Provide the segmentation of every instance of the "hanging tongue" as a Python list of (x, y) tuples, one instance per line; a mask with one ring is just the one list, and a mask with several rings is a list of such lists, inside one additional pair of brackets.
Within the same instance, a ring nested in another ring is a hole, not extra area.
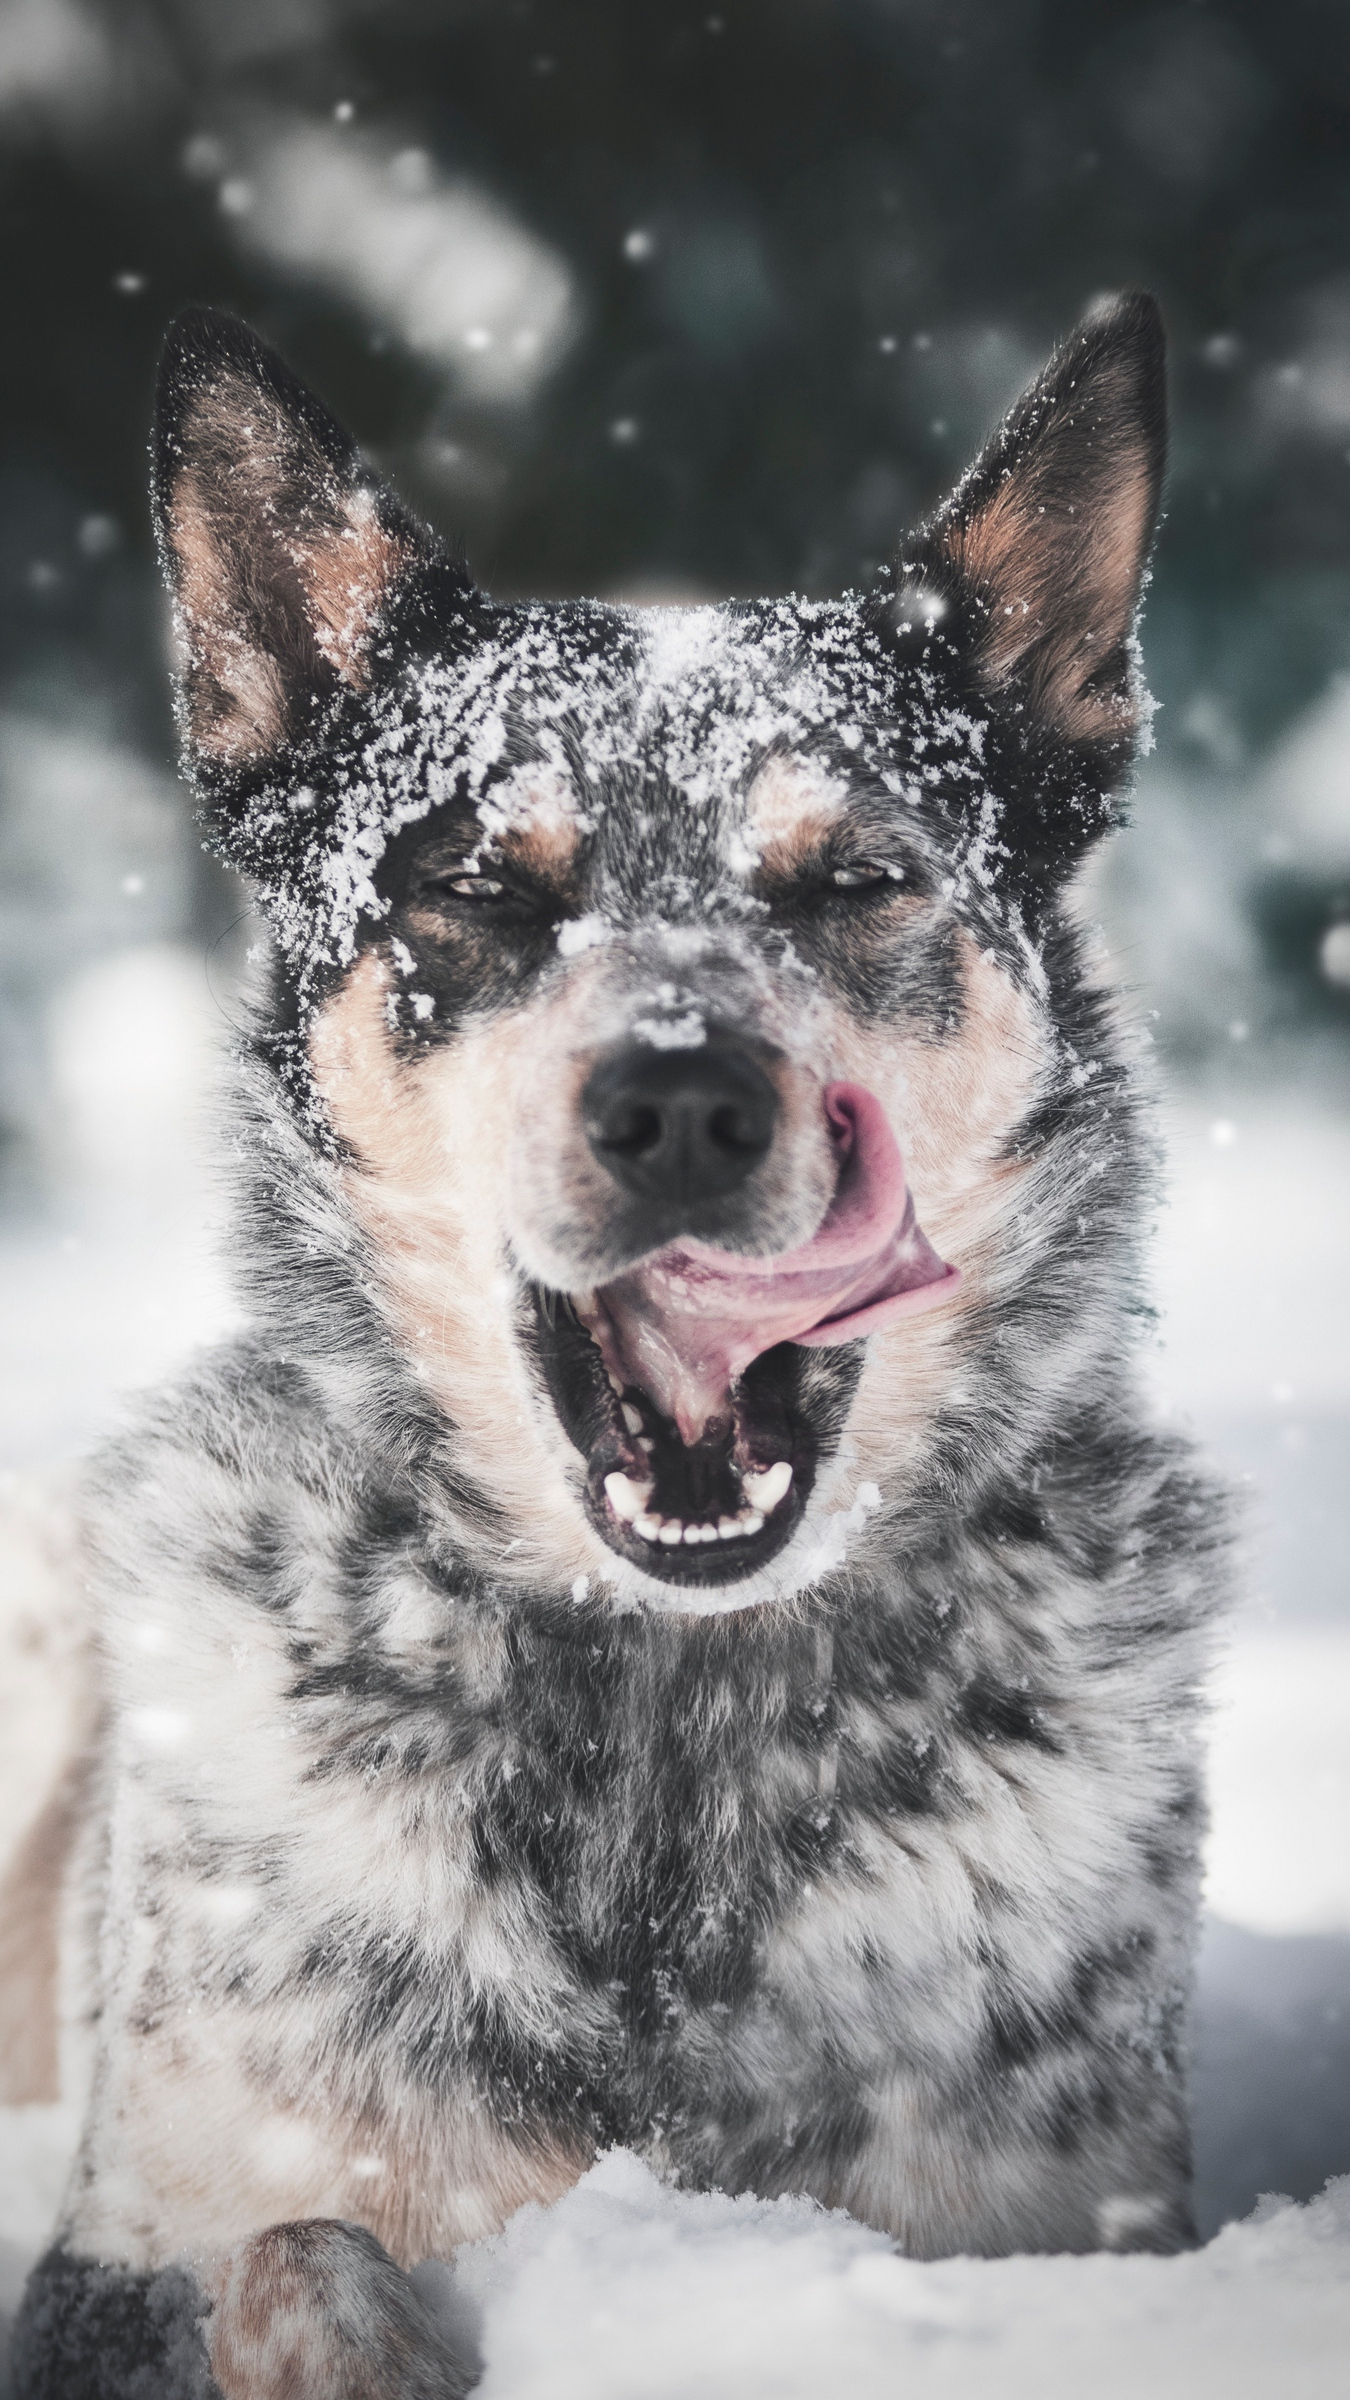
[(742, 1257), (693, 1241), (671, 1245), (596, 1291), (593, 1306), (579, 1311), (618, 1383), (644, 1391), (688, 1444), (698, 1440), (710, 1418), (729, 1418), (731, 1387), (750, 1362), (780, 1341), (822, 1346), (845, 1343), (937, 1301), (955, 1286), (959, 1271), (940, 1260), (917, 1222), (897, 1146), (881, 1103), (863, 1086), (839, 1081), (827, 1087), (823, 1098), (840, 1164), (834, 1200), (816, 1233), (805, 1245), (772, 1259)]

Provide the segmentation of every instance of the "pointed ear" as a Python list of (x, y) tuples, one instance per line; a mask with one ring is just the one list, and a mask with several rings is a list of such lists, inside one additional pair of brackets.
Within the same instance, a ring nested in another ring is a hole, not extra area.
[(1022, 700), (1043, 727), (1072, 743), (1105, 743), (1127, 752), (1138, 730), (1142, 698), (1133, 640), (1145, 569), (1157, 521), (1166, 444), (1165, 341), (1159, 309), (1150, 295), (1135, 291), (1106, 304), (1082, 323), (1019, 402), (951, 498), (919, 536), (915, 557), (902, 562), (898, 622), (917, 584), (961, 596), (975, 622), (977, 671), (991, 690)]
[(160, 371), (153, 445), (153, 495), (157, 535), (176, 605), (183, 711), (190, 750), (201, 766), (240, 767), (263, 760), (300, 734), (322, 701), (345, 683), (359, 688), (365, 682), (369, 647), (393, 592), (432, 541), (362, 463), (353, 443), (324, 408), (241, 322), (216, 311), (195, 308), (177, 317), (169, 331)]

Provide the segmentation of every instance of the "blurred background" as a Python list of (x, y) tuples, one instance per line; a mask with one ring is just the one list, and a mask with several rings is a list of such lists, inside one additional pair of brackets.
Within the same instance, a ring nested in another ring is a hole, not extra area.
[[(1170, 1202), (1157, 1231), (1161, 1331), (1150, 1361), (1160, 1407), (1189, 1422), (1248, 1497), (1248, 1573), (1215, 1695), (1210, 1898), (1197, 2061), (1202, 2210), (1207, 2230), (1272, 2186), (1303, 2197), (1350, 2163), (1350, 244), (1350, 9), (1340, 0), (723, 0), (35, 0), (0, 0), (0, 1191), (0, 1567), (32, 1657), (50, 1640), (64, 1473), (115, 1415), (117, 1398), (229, 1324), (201, 1108), (256, 937), (245, 892), (204, 856), (175, 769), (162, 601), (147, 519), (146, 442), (156, 352), (167, 317), (193, 299), (234, 307), (283, 350), (495, 592), (685, 599), (861, 584), (944, 489), (1056, 338), (1103, 288), (1139, 281), (1160, 294), (1173, 340), (1174, 457), (1144, 636), (1159, 716), (1130, 828), (1084, 877), (1080, 904), (1157, 1048), (1171, 1147)], [(26, 2247), (70, 2137), (64, 2117), (30, 2109), (0, 2124), (0, 2234)]]

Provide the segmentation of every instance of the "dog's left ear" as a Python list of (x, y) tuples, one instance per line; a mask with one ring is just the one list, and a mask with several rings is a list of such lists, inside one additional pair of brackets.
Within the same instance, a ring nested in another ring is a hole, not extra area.
[(901, 562), (895, 606), (897, 627), (918, 630), (925, 594), (957, 598), (974, 630), (976, 671), (987, 688), (1026, 714), (1026, 730), (1128, 760), (1138, 728), (1142, 696), (1132, 641), (1145, 570), (1157, 520), (1166, 448), (1165, 342), (1160, 312), (1151, 295), (1134, 291), (1108, 302), (1082, 323), (1011, 412), (991, 443)]
[(156, 529), (176, 605), (183, 713), (189, 753), (198, 769), (228, 771), (256, 767), (305, 734), (343, 684), (360, 688), (367, 679), (371, 646), (396, 589), (437, 544), (372, 473), (330, 413), (242, 323), (220, 312), (195, 307), (176, 318), (161, 363), (153, 447), (153, 494)]

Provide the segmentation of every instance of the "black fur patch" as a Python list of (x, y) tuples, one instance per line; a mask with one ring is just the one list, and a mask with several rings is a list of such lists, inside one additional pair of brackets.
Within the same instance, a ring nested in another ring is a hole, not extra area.
[(12, 2371), (15, 2400), (221, 2400), (211, 2376), (202, 2324), (211, 2306), (188, 2273), (173, 2266), (152, 2274), (136, 2274), (75, 2256), (60, 2246), (51, 2249), (31, 2272), (13, 2334)]

